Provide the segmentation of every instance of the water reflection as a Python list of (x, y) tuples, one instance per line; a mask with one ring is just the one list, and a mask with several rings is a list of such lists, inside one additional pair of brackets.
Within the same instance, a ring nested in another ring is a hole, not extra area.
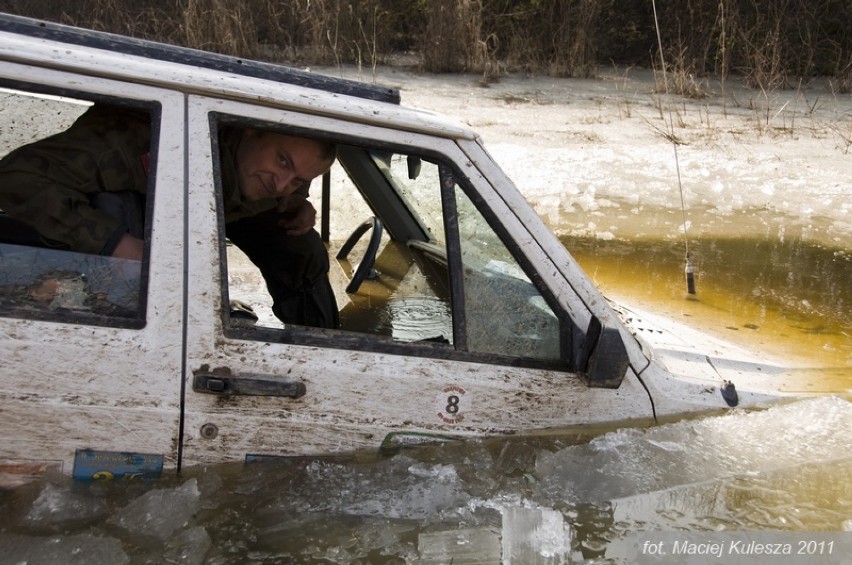
[(820, 366), (852, 368), (852, 250), (832, 248), (801, 240), (783, 240), (748, 237), (699, 239), (690, 243), (691, 256), (697, 267), (695, 299), (688, 300), (684, 275), (685, 257), (683, 241), (673, 240), (650, 240), (624, 241), (563, 237), (562, 241), (604, 293), (616, 299), (622, 298), (647, 304), (655, 311), (677, 318), (688, 318), (688, 323), (721, 335), (730, 340), (752, 345), (755, 349), (792, 356)]
[(384, 323), (390, 327), (393, 338), (400, 341), (439, 340), (447, 340), (452, 338), (451, 314), (448, 304), (436, 297), (420, 296), (402, 296), (393, 296), (388, 303)]

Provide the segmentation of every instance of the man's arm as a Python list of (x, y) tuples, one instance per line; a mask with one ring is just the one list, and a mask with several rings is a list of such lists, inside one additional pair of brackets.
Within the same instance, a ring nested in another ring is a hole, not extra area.
[(143, 240), (132, 236), (129, 234), (125, 233), (120, 239), (112, 253), (111, 256), (119, 258), (136, 260), (141, 261), (143, 256), (144, 244)]
[(278, 225), (284, 227), (287, 234), (296, 236), (303, 235), (311, 230), (315, 226), (317, 213), (315, 207), (308, 201), (306, 196), (299, 193), (295, 193), (289, 196), (278, 199), (278, 211), (281, 215)]

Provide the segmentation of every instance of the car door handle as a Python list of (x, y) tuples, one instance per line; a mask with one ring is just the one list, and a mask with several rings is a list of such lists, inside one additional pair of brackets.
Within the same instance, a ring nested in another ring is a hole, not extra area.
[(196, 392), (226, 396), (240, 395), (261, 396), (270, 396), (294, 398), (300, 398), (306, 394), (306, 387), (304, 383), (291, 381), (282, 381), (276, 378), (252, 376), (229, 376), (204, 373), (196, 373), (193, 382), (193, 388)]

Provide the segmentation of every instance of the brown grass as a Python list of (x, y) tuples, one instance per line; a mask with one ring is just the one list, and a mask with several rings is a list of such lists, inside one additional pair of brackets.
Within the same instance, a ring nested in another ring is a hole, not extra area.
[[(426, 72), (481, 72), (483, 85), (497, 78), (504, 71), (521, 71), (559, 76), (593, 76), (600, 65), (643, 65), (659, 60), (653, 18), (646, 0), (293, 0), (144, 0), (0, 0), (1, 11), (234, 55), (298, 64), (353, 64), (375, 66), (391, 53), (415, 53)], [(750, 85), (764, 92), (794, 87), (800, 77), (827, 76), (836, 92), (852, 91), (852, 4), (847, 0), (693, 0), (661, 3), (659, 16), (671, 90), (690, 97), (702, 97), (703, 77), (713, 73), (724, 80), (734, 72)]]

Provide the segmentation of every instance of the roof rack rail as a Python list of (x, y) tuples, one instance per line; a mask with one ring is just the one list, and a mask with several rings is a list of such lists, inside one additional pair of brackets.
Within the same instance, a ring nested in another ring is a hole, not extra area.
[(281, 65), (245, 59), (147, 40), (143, 40), (110, 33), (90, 30), (0, 12), (0, 30), (21, 35), (63, 42), (81, 46), (105, 49), (117, 52), (237, 74), (372, 100), (399, 104), (401, 99), (398, 89), (316, 74)]

